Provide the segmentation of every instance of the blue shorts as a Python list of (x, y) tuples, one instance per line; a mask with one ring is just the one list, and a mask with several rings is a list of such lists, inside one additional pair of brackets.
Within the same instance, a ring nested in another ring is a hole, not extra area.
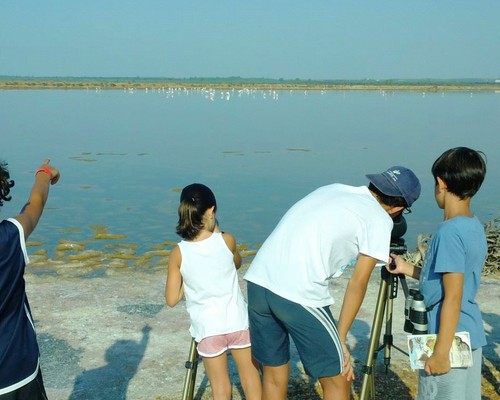
[(287, 363), (290, 359), (290, 336), (297, 349), (306, 373), (313, 378), (329, 377), (338, 375), (342, 370), (344, 359), (340, 338), (332, 315), (328, 307), (316, 308), (304, 306), (285, 299), (262, 287), (248, 281), (248, 303), (250, 334), (252, 345), (252, 354), (256, 360), (265, 366), (279, 366)]
[(0, 395), (0, 400), (47, 400), (47, 395), (45, 390), (41, 370), (40, 368), (36, 377), (31, 381), (25, 385), (11, 392), (4, 394)]

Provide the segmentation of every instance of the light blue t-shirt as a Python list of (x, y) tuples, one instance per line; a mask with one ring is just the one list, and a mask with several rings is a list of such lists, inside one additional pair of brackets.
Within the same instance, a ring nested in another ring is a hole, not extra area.
[(441, 223), (429, 246), (420, 277), (420, 289), (423, 295), (426, 307), (432, 307), (428, 314), (429, 320), (429, 333), (439, 333), (440, 312), (444, 295), (443, 280), (443, 274), (448, 272), (464, 274), (464, 282), (461, 308), (457, 332), (466, 331), (470, 333), (471, 343), (473, 349), (486, 345), (486, 340), (481, 312), (475, 299), (480, 283), (481, 272), (487, 255), (487, 245), (484, 227), (476, 217), (467, 217), (459, 216)]

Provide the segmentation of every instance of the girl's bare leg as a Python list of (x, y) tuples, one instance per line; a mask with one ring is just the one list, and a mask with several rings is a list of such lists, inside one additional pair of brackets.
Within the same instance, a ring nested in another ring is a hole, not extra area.
[(227, 354), (225, 353), (215, 357), (204, 357), (203, 359), (204, 367), (211, 385), (214, 400), (231, 400), (232, 389), (228, 371)]
[(250, 347), (242, 349), (232, 349), (231, 352), (237, 367), (241, 383), (247, 400), (261, 400), (262, 392), (262, 384), (257, 362), (252, 358)]

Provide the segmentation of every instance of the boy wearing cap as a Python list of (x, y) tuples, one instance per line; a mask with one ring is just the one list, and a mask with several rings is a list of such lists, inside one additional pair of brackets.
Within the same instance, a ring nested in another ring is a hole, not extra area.
[[(289, 209), (259, 250), (244, 278), (248, 281), (248, 304), (253, 357), (263, 365), (263, 400), (273, 400), (286, 399), (290, 366), (289, 337), (293, 339), (307, 375), (319, 380), (322, 387), (324, 399), (348, 399), (350, 395), (350, 382), (354, 377), (349, 352), (345, 344), (346, 337), (362, 303), (371, 273), (379, 260), (385, 263), (389, 260), (390, 240), (394, 218), (410, 207), (420, 194), (420, 183), (414, 173), (405, 167), (395, 166), (379, 174), (367, 175), (371, 185), (356, 187), (340, 184), (326, 185), (312, 192)], [(329, 308), (334, 302), (329, 290), (329, 279), (339, 277), (348, 266), (354, 266), (354, 270), (346, 290), (338, 323), (336, 324)]]

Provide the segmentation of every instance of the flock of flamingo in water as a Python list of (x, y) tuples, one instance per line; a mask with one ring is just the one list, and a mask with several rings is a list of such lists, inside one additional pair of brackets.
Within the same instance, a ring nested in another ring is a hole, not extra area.
[[(127, 94), (144, 93), (156, 93), (161, 95), (168, 99), (183, 95), (187, 96), (193, 93), (198, 94), (210, 101), (221, 100), (228, 101), (232, 98), (245, 96), (254, 98), (260, 98), (275, 101), (279, 100), (280, 93), (288, 93), (291, 95), (302, 92), (304, 97), (307, 97), (309, 92), (319, 93), (323, 96), (328, 90), (275, 90), (271, 89), (267, 90), (245, 88), (241, 89), (219, 90), (211, 88), (181, 88), (177, 87), (145, 88), (132, 88), (124, 88), (123, 92)], [(377, 92), (383, 97), (392, 97), (395, 92), (381, 89)], [(96, 87), (95, 90), (98, 93), (102, 91), (101, 87)], [(424, 99), (426, 96), (426, 92), (420, 93)], [(444, 97), (445, 93), (441, 91), (441, 97)], [(344, 98), (346, 95), (346, 91), (343, 91)], [(472, 91), (469, 96), (472, 97)]]

